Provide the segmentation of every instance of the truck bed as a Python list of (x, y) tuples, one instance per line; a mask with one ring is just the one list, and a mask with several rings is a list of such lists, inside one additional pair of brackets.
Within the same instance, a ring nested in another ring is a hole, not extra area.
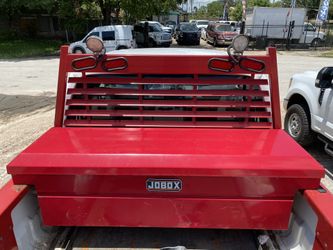
[[(227, 249), (238, 250), (254, 250), (258, 249), (257, 244), (257, 237), (259, 232), (247, 230), (229, 230), (195, 229), (161, 229), (109, 228), (86, 227), (84, 228), (67, 228), (61, 233), (62, 237), (57, 240), (51, 248), (56, 248), (61, 249), (67, 247), (66, 249), (96, 249), (127, 250), (158, 250), (162, 248), (166, 248), (166, 250), (204, 249), (215, 250)], [(173, 248), (171, 247), (184, 246), (185, 248)]]

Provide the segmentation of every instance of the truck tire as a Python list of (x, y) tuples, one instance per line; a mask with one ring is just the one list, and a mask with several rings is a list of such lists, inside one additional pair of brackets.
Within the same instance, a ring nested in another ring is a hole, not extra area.
[(84, 49), (79, 47), (75, 47), (73, 50), (73, 53), (76, 54), (84, 54), (85, 53)]
[(303, 146), (307, 146), (313, 142), (314, 138), (313, 132), (311, 131), (310, 120), (310, 115), (308, 109), (303, 106), (305, 105), (297, 104), (292, 104), (288, 109), (285, 117), (284, 124), (284, 128), (287, 133), (296, 141), (301, 145)]
[(311, 45), (312, 47), (316, 47), (321, 45), (322, 42), (320, 38), (316, 38), (312, 40)]
[(156, 41), (151, 38), (149, 38), (149, 47), (157, 47), (157, 43), (155, 42)]
[(119, 48), (118, 46), (116, 50), (118, 50), (129, 49), (125, 46), (119, 46)]

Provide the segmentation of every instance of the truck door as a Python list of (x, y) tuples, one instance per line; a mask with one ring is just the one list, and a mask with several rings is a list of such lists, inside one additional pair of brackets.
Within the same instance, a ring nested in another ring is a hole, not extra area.
[(332, 113), (333, 107), (333, 90), (331, 87), (330, 89), (326, 89), (325, 92), (322, 103), (321, 108), (321, 117), (323, 118), (321, 126), (321, 130), (324, 135), (328, 138), (333, 141), (333, 111)]
[(111, 31), (102, 31), (102, 39), (104, 42), (105, 47), (107, 52), (110, 51), (115, 50), (116, 48), (115, 31), (113, 30)]
[(317, 35), (315, 27), (311, 24), (307, 23), (305, 24), (304, 25), (304, 29), (302, 35), (300, 39), (300, 43), (303, 43), (310, 44)]

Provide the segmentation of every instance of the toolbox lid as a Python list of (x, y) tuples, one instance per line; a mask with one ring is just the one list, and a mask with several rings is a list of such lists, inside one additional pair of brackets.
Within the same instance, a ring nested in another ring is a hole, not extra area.
[(8, 173), (15, 175), (134, 175), (163, 176), (232, 176), (236, 177), (255, 176), (310, 178), (320, 178), (324, 176), (324, 169), (300, 146), (282, 130), (278, 129), (263, 130), (257, 129), (228, 129), (152, 128), (52, 128), (37, 140), (14, 159), (7, 167)]

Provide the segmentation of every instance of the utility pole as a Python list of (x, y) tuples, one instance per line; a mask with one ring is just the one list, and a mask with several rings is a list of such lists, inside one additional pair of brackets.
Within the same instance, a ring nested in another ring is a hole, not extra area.
[(229, 1), (228, 0), (224, 0), (223, 16), (223, 20), (228, 20), (228, 7)]
[(244, 34), (245, 30), (246, 13), (247, 1), (247, 0), (242, 0), (242, 21), (241, 25), (240, 34)]

